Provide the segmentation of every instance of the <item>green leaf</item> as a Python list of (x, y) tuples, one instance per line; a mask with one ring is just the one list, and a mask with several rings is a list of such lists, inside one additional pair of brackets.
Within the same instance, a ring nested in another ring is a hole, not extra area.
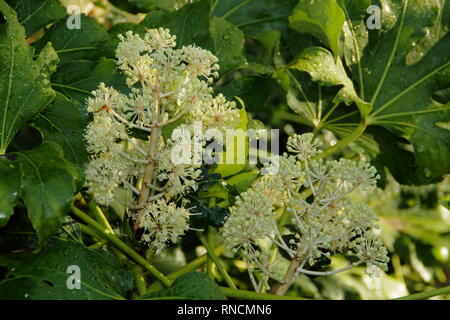
[[(427, 35), (427, 28), (433, 28), (438, 23), (449, 23), (440, 17), (450, 3), (438, 1), (428, 2), (411, 0), (395, 1), (385, 0), (382, 14), (386, 15), (389, 10), (394, 19), (392, 24), (384, 25), (385, 29), (381, 34), (376, 50), (366, 48), (364, 55), (361, 60), (361, 67), (363, 71), (363, 82), (366, 99), (372, 102), (373, 110), (370, 116), (373, 122), (390, 130), (397, 135), (406, 136), (409, 140), (414, 135), (413, 141), (416, 158), (417, 171), (410, 174), (420, 178), (421, 183), (429, 183), (450, 172), (446, 162), (442, 162), (450, 151), (447, 143), (441, 143), (441, 139), (446, 137), (435, 125), (437, 118), (433, 116), (425, 116), (421, 114), (429, 111), (428, 107), (434, 105), (436, 110), (445, 109), (449, 106), (440, 108), (433, 103), (432, 96), (435, 91), (445, 88), (440, 78), (450, 67), (450, 35), (447, 28), (443, 25), (438, 40), (414, 53), (422, 55), (421, 59), (414, 58), (415, 63), (411, 65), (411, 56), (407, 57)], [(435, 143), (430, 143), (429, 138), (425, 140), (424, 135), (432, 135), (437, 139)], [(421, 116), (422, 120), (414, 120)]]
[(195, 44), (199, 46), (203, 46), (210, 43), (209, 32), (209, 24), (210, 2), (207, 0), (202, 0), (185, 6), (179, 10), (172, 12), (167, 12), (160, 10), (150, 12), (141, 23), (144, 27), (151, 28), (155, 28), (159, 27), (168, 28), (172, 34), (177, 36), (177, 45), (180, 47), (184, 45), (190, 45)]
[(342, 49), (346, 65), (353, 69), (360, 89), (360, 96), (364, 101), (364, 96), (362, 76), (362, 70), (360, 62), (361, 60), (364, 48), (369, 44), (369, 31), (366, 26), (366, 19), (367, 9), (371, 4), (371, 0), (338, 0), (339, 4), (345, 13), (346, 19), (342, 29), (343, 43)]
[(66, 17), (66, 10), (60, 2), (56, 0), (7, 0), (8, 4), (16, 11), (20, 23), (24, 26), (27, 36), (44, 27), (49, 24), (56, 22)]
[(244, 43), (244, 34), (237, 27), (222, 18), (213, 17), (210, 23), (210, 32), (214, 48), (213, 53), (219, 57), (219, 61), (222, 72), (234, 69), (245, 64), (245, 59), (243, 55)]
[(75, 60), (84, 59), (93, 60), (102, 57), (113, 57), (115, 48), (106, 46), (110, 37), (105, 28), (94, 19), (81, 14), (80, 17), (80, 29), (68, 29), (66, 20), (62, 20), (50, 27), (43, 37), (36, 42), (35, 46), (38, 51), (42, 49), (47, 42), (51, 42), (60, 57), (62, 64)]
[[(0, 300), (55, 300), (59, 299), (70, 300), (99, 300), (122, 299), (132, 287), (133, 279), (131, 273), (123, 268), (115, 256), (108, 252), (101, 250), (91, 250), (79, 243), (68, 241), (58, 241), (55, 245), (49, 246), (37, 254), (16, 256), (18, 254), (8, 257), (0, 257), (0, 264), (9, 266), (14, 268), (0, 284)], [(69, 289), (68, 284), (75, 283), (69, 277), (73, 276), (73, 271), (68, 272), (69, 266), (77, 266), (80, 271), (80, 289)]]
[(245, 172), (239, 173), (226, 180), (228, 184), (236, 188), (236, 190), (240, 193), (244, 192), (250, 187), (254, 180), (258, 177), (259, 173), (258, 171), (254, 172)]
[(414, 133), (411, 140), (415, 150), (416, 156), (417, 174), (419, 179), (426, 183), (430, 181), (437, 181), (450, 172), (450, 110), (447, 110), (426, 115), (418, 119), (418, 127)]
[(86, 142), (83, 136), (88, 121), (85, 115), (71, 100), (67, 100), (64, 96), (58, 93), (55, 99), (43, 112), (39, 113), (33, 122), (34, 127), (41, 131), (44, 141), (52, 141), (60, 145), (64, 150), (64, 155), (66, 159), (81, 166), (88, 160), (88, 154), (85, 147)]
[(411, 174), (416, 171), (415, 158), (414, 153), (409, 150), (412, 147), (406, 139), (396, 136), (386, 129), (380, 126), (371, 126), (366, 131), (361, 139), (357, 141), (357, 145), (364, 149), (365, 153), (371, 159), (371, 163), (374, 165), (381, 177), (378, 185), (383, 188), (386, 186), (386, 178), (385, 167), (389, 169), (389, 171), (400, 184), (418, 184), (419, 182), (416, 176)]
[[(248, 143), (246, 133), (247, 129), (248, 119), (246, 111), (244, 107), (240, 111), (240, 121), (239, 125), (235, 128), (239, 134), (239, 129), (243, 131), (244, 135), (238, 134), (234, 135), (230, 134), (230, 138), (226, 137), (225, 144), (225, 151), (219, 154), (219, 164), (210, 172), (213, 174), (220, 174), (222, 178), (228, 177), (240, 172), (244, 169), (247, 162), (248, 152)], [(243, 151), (239, 148), (240, 144), (240, 139), (244, 139), (244, 153), (245, 151), (244, 159), (244, 163), (238, 163), (241, 158), (239, 155)], [(230, 149), (234, 150), (234, 155), (233, 159), (227, 159), (227, 150), (232, 150)]]
[(37, 60), (33, 60), (33, 56), (34, 50), (28, 44), (25, 38), (25, 32), (23, 27), (18, 23), (16, 14), (5, 2), (4, 0), (0, 0), (0, 14), (4, 16), (6, 20), (5, 24), (0, 25), (0, 68), (2, 72), (0, 76), (0, 115), (0, 154), (4, 154), (9, 144), (22, 126), (53, 100), (55, 93), (50, 86), (49, 77), (50, 73), (55, 69), (58, 59), (54, 51), (50, 45), (43, 46), (43, 50)]
[[(96, 90), (102, 81), (107, 86), (111, 86), (121, 92), (126, 93), (130, 90), (126, 84), (125, 77), (117, 68), (115, 60), (103, 58), (95, 65), (93, 69), (89, 70), (93, 66), (91, 62), (84, 60), (80, 67), (87, 72), (83, 75), (79, 74), (75, 77), (70, 77), (70, 71), (76, 68), (76, 62), (69, 64), (65, 64), (56, 74), (57, 77), (53, 86), (66, 97), (72, 100), (84, 111), (85, 100), (91, 95), (92, 90)], [(62, 76), (60, 72), (67, 73), (67, 76)]]
[(14, 211), (14, 208), (18, 199), (20, 190), (20, 183), (18, 165), (4, 158), (0, 157), (0, 176), (2, 177), (0, 180), (0, 227), (5, 226)]
[(141, 299), (146, 299), (170, 297), (175, 298), (180, 298), (196, 300), (226, 300), (226, 296), (222, 292), (216, 283), (204, 273), (194, 271), (184, 274), (175, 280), (171, 287), (158, 292), (151, 292), (138, 298)]
[[(419, 62), (411, 66), (407, 65), (406, 56), (425, 35), (424, 29), (428, 26), (432, 26), (438, 15), (440, 7), (439, 2), (427, 3), (411, 0), (403, 0), (391, 4), (388, 8), (397, 18), (395, 26), (381, 35), (379, 45), (376, 50), (365, 50), (361, 63), (363, 71), (365, 94), (373, 103), (373, 112), (379, 116), (400, 112), (423, 110), (431, 104), (431, 94), (438, 89), (437, 76), (439, 72), (444, 70), (450, 66), (450, 38), (448, 34), (427, 52)], [(395, 119), (406, 119), (410, 117), (399, 117)]]
[(260, 112), (262, 107), (268, 99), (271, 89), (277, 86), (276, 82), (271, 78), (254, 75), (248, 75), (236, 79), (219, 88), (217, 91), (229, 99), (233, 99), (236, 95), (244, 100), (246, 105), (246, 109), (250, 112), (256, 113)]
[(312, 34), (321, 40), (325, 45), (329, 46), (336, 58), (339, 56), (339, 36), (345, 20), (345, 15), (341, 8), (337, 5), (336, 0), (323, 0), (319, 1), (315, 0), (300, 0), (289, 19), (289, 26), (293, 29), (299, 32)]
[(371, 109), (370, 105), (359, 98), (349, 77), (348, 77), (340, 59), (335, 60), (332, 54), (326, 49), (319, 47), (311, 47), (302, 51), (298, 57), (288, 66), (292, 68), (309, 73), (313, 81), (319, 82), (320, 85), (325, 86), (342, 86), (336, 97), (334, 102), (343, 102), (348, 105), (355, 101), (358, 106), (362, 115), (364, 116), (368, 115)]
[(77, 188), (80, 178), (79, 173), (75, 165), (64, 159), (63, 151), (60, 146), (52, 142), (44, 142), (38, 147), (29, 151), (17, 152), (21, 175), (21, 197), (27, 207), (29, 217), (34, 228), (37, 232), (40, 244), (43, 244), (61, 225), (73, 200), (73, 196)]
[(219, 58), (220, 69), (220, 73), (224, 74), (231, 70), (244, 64), (245, 60), (243, 53), (244, 43), (244, 37), (242, 32), (234, 25), (221, 18), (213, 17), (210, 21), (210, 4), (208, 0), (202, 0), (189, 4), (174, 12), (156, 11), (150, 12), (140, 24), (148, 28), (157, 28), (161, 27), (170, 29), (171, 33), (176, 36), (177, 46), (180, 47), (194, 44), (210, 51)]
[(240, 28), (246, 35), (251, 36), (256, 35), (268, 31), (284, 29), (288, 27), (288, 18), (297, 2), (297, 0), (284, 0), (282, 4), (277, 0), (221, 0), (218, 4), (213, 13), (217, 16), (223, 17)]

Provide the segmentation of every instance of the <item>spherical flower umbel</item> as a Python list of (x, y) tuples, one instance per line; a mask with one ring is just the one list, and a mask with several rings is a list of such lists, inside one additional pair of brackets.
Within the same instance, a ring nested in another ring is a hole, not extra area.
[(173, 203), (167, 203), (165, 200), (159, 199), (146, 206), (140, 219), (140, 225), (146, 230), (142, 238), (146, 242), (158, 252), (166, 246), (168, 241), (175, 242), (189, 229), (189, 211), (182, 207), (178, 207)]

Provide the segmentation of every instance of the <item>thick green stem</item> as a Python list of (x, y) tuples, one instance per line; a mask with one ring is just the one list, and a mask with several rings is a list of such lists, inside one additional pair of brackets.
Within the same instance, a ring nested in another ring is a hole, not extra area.
[(106, 217), (100, 207), (95, 204), (96, 203), (90, 202), (89, 205), (89, 207), (96, 220), (105, 227), (112, 232), (113, 232), (113, 230)]
[(147, 293), (147, 288), (145, 280), (143, 273), (143, 271), (141, 267), (137, 265), (135, 265), (132, 270), (135, 282), (139, 295), (140, 296), (141, 296)]
[(235, 289), (224, 287), (220, 287), (222, 291), (227, 297), (231, 298), (251, 300), (311, 300), (309, 299), (286, 296), (282, 296), (271, 294), (260, 293), (251, 291)]
[(71, 210), (73, 214), (89, 225), (93, 228), (108, 240), (125, 254), (137, 263), (147, 270), (156, 278), (163, 283), (167, 287), (171, 285), (171, 281), (152, 265), (146, 260), (137, 253), (118, 238), (107, 228), (101, 225), (96, 221), (90, 217), (85, 213), (72, 205)]
[(207, 249), (208, 255), (211, 258), (218, 269), (224, 280), (230, 288), (236, 289), (236, 287), (231, 278), (225, 269), (223, 265), (219, 259), (215, 256), (214, 251), (210, 246), (208, 242), (205, 238), (204, 235), (198, 232), (197, 235), (204, 247)]
[(446, 294), (450, 294), (450, 286), (445, 286), (447, 287), (444, 287), (432, 290), (414, 294), (394, 299), (395, 300), (421, 300), (440, 295)]
[(313, 160), (323, 159), (328, 157), (333, 154), (340, 151), (350, 144), (356, 140), (363, 134), (367, 127), (367, 123), (365, 119), (362, 119), (360, 123), (356, 128), (357, 129), (351, 133), (353, 134), (348, 135), (343, 138), (336, 144), (333, 147), (329, 148), (322, 153), (312, 159)]

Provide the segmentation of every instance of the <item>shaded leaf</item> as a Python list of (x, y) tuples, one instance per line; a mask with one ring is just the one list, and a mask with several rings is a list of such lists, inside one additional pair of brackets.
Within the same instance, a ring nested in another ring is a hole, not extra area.
[(411, 140), (415, 150), (416, 158), (417, 171), (418, 178), (425, 183), (438, 180), (443, 176), (450, 172), (450, 110), (447, 110), (426, 115), (418, 119), (418, 127), (414, 133)]
[(226, 300), (226, 296), (222, 292), (216, 283), (204, 273), (195, 271), (184, 274), (175, 280), (171, 287), (158, 292), (151, 292), (138, 298), (141, 299), (147, 299), (168, 297), (189, 299), (196, 300)]
[(7, 0), (8, 4), (16, 11), (19, 21), (25, 29), (27, 37), (34, 32), (47, 25), (58, 21), (66, 16), (66, 10), (60, 2), (56, 0)]
[(219, 61), (222, 72), (234, 69), (245, 64), (245, 59), (243, 55), (244, 43), (244, 35), (237, 27), (222, 18), (213, 17), (210, 23), (210, 31), (214, 49), (213, 52), (219, 59)]
[[(131, 273), (123, 268), (115, 256), (108, 252), (88, 249), (82, 244), (69, 241), (59, 241), (54, 245), (46, 248), (37, 254), (29, 256), (20, 256), (0, 257), (0, 264), (14, 268), (0, 284), (0, 298), (10, 300), (46, 300), (51, 299), (80, 300), (94, 299), (98, 300), (121, 299), (132, 287), (133, 282)], [(68, 272), (68, 266), (77, 266), (80, 271), (80, 289), (70, 289), (67, 284), (76, 282), (69, 278), (74, 272)]]
[(216, 15), (221, 17), (225, 15), (226, 19), (237, 26), (247, 35), (253, 36), (267, 31), (276, 30), (281, 30), (288, 27), (288, 18), (291, 14), (294, 7), (297, 3), (297, 0), (284, 0), (282, 4), (277, 0), (228, 0), (224, 1), (220, 1), (213, 13)]
[(80, 17), (80, 29), (69, 29), (64, 19), (50, 27), (44, 36), (35, 43), (35, 47), (39, 51), (44, 47), (47, 42), (51, 42), (58, 54), (61, 60), (61, 64), (80, 59), (87, 59), (91, 60), (106, 56), (107, 57), (113, 57), (115, 48), (111, 47), (105, 47), (110, 37), (105, 28), (94, 19), (81, 14)]
[(29, 151), (17, 152), (21, 175), (21, 197), (27, 207), (29, 217), (34, 228), (37, 232), (40, 244), (43, 244), (52, 234), (58, 230), (64, 220), (80, 180), (79, 173), (75, 165), (64, 159), (63, 151), (60, 146), (52, 142), (44, 142), (38, 147)]
[(10, 161), (0, 156), (0, 195), (1, 193), (0, 202), (0, 227), (5, 226), (11, 216), (14, 212), (14, 208), (19, 197), (20, 187), (20, 181), (18, 178), (20, 175), (19, 169), (17, 164)]
[(44, 141), (52, 141), (60, 145), (64, 150), (64, 154), (66, 159), (81, 166), (88, 160), (88, 154), (85, 147), (86, 142), (83, 136), (88, 121), (85, 115), (72, 101), (68, 100), (61, 94), (57, 94), (55, 99), (43, 112), (39, 113), (33, 123), (34, 127), (41, 131)]

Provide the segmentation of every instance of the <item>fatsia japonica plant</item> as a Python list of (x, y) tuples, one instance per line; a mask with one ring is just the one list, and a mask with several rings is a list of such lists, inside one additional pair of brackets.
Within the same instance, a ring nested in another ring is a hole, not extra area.
[(448, 297), (449, 251), (450, 95), (450, 1), (437, 0), (0, 0), (0, 299), (372, 299)]
[[(87, 101), (88, 111), (94, 113), (94, 120), (87, 126), (86, 138), (88, 145), (87, 149), (92, 155), (86, 169), (86, 179), (89, 190), (100, 204), (107, 205), (116, 199), (129, 209), (136, 228), (143, 228), (142, 240), (157, 253), (170, 242), (176, 242), (189, 228), (189, 217), (193, 214), (182, 200), (177, 202), (182, 195), (197, 189), (197, 180), (201, 179), (200, 163), (195, 164), (192, 159), (178, 164), (176, 156), (181, 143), (175, 138), (164, 140), (162, 133), (163, 128), (183, 117), (187, 120), (176, 129), (190, 130), (189, 123), (197, 122), (203, 129), (232, 130), (240, 120), (240, 114), (234, 102), (229, 102), (221, 95), (213, 97), (209, 85), (219, 69), (217, 58), (208, 51), (194, 46), (185, 46), (175, 50), (175, 38), (165, 29), (150, 29), (143, 38), (130, 32), (120, 38), (116, 53), (118, 67), (125, 73), (131, 93), (126, 95), (102, 84)], [(315, 275), (326, 275), (346, 270), (350, 267), (331, 272), (316, 272), (303, 269), (330, 255), (344, 252), (358, 257), (354, 265), (365, 263), (370, 274), (377, 274), (377, 268), (387, 269), (387, 251), (371, 229), (375, 227), (376, 216), (366, 204), (352, 204), (347, 195), (359, 189), (367, 191), (374, 187), (378, 178), (376, 170), (364, 161), (356, 162), (344, 159), (324, 162), (321, 158), (321, 142), (310, 133), (288, 137), (287, 150), (293, 154), (274, 158), (266, 166), (267, 174), (252, 184), (251, 188), (238, 196), (222, 229), (226, 246), (234, 252), (242, 253), (246, 259), (250, 277), (256, 291), (269, 289), (268, 279), (272, 278), (282, 283), (275, 293), (284, 294), (300, 272)], [(288, 255), (292, 262), (284, 276), (276, 267), (275, 251), (258, 249), (258, 242), (269, 239)], [(283, 235), (275, 218), (276, 207), (285, 210), (293, 230), (292, 234)], [(148, 136), (147, 140), (133, 137), (133, 130), (144, 131)], [(305, 199), (301, 192), (307, 187), (313, 200)], [(260, 271), (264, 274), (257, 283), (253, 271)], [(126, 198), (122, 199), (118, 190), (125, 189)], [(191, 141), (183, 146), (191, 149)]]

